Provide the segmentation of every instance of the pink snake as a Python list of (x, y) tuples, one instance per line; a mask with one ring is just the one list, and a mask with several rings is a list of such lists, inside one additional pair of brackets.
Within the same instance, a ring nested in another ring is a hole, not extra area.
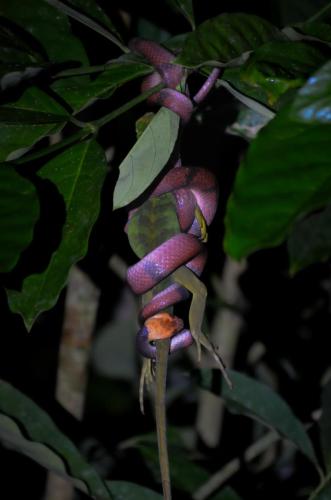
[[(201, 240), (201, 227), (196, 218), (195, 209), (199, 208), (207, 224), (211, 223), (217, 209), (218, 192), (216, 180), (211, 173), (201, 167), (183, 167), (179, 159), (152, 192), (151, 197), (161, 196), (166, 193), (172, 193), (175, 198), (177, 215), (181, 232), (172, 237), (147, 254), (137, 263), (128, 269), (127, 280), (133, 291), (137, 294), (145, 294), (165, 278), (170, 275), (178, 268), (184, 265), (197, 275), (201, 276), (206, 260), (206, 252), (205, 247)], [(172, 53), (152, 41), (140, 39), (133, 39), (130, 44), (132, 50), (144, 56), (154, 67), (155, 71), (144, 79), (142, 85), (143, 92), (163, 82), (166, 86), (161, 91), (151, 96), (148, 100), (151, 104), (155, 104), (167, 107), (179, 115), (183, 124), (188, 122), (193, 111), (193, 101), (189, 97), (176, 89), (184, 76), (184, 69), (179, 65), (171, 64), (175, 57)], [(174, 283), (155, 295), (149, 303), (144, 306), (140, 312), (140, 318), (142, 323), (152, 316), (165, 309), (188, 297), (188, 291), (178, 284)], [(137, 335), (137, 346), (140, 353), (145, 357), (155, 359), (156, 355), (156, 347), (149, 341), (147, 328), (143, 324)], [(182, 329), (171, 338), (170, 347), (170, 352), (192, 345), (193, 339), (191, 333), (188, 329)], [(219, 70), (215, 69), (195, 96), (193, 100), (197, 104), (203, 100), (214, 84), (219, 74)]]

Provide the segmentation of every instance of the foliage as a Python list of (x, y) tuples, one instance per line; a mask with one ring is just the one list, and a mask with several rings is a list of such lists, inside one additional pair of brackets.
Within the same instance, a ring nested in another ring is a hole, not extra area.
[[(59, 307), (71, 267), (83, 259), (87, 272), (101, 281), (110, 275), (105, 261), (119, 249), (123, 225), (117, 212), (110, 220), (110, 199), (114, 210), (133, 205), (138, 198), (142, 200), (155, 181), (164, 172), (178, 141), (179, 117), (163, 107), (152, 116), (146, 114), (145, 100), (163, 86), (140, 93), (138, 83), (154, 70), (147, 61), (131, 52), (125, 41), (135, 36), (134, 27), (153, 33), (158, 41), (170, 33), (164, 44), (175, 52), (175, 63), (186, 67), (182, 89), (202, 81), (214, 66), (221, 69), (214, 95), (222, 96), (196, 110), (191, 125), (182, 137), (195, 152), (194, 130), (208, 138), (207, 122), (211, 112), (220, 127), (248, 139), (246, 144), (228, 154), (229, 173), (215, 172), (220, 182), (235, 179), (227, 191), (221, 187), (222, 210), (218, 214), (211, 239), (213, 246), (212, 280), (221, 270), (221, 259), (265, 259), (287, 249), (289, 265), (279, 273), (303, 276), (331, 258), (330, 208), (331, 204), (331, 42), (330, 5), (324, 3), (318, 13), (313, 13), (311, 3), (306, 1), (300, 19), (281, 2), (272, 1), (286, 25), (281, 26), (257, 13), (218, 11), (216, 16), (200, 15), (204, 8), (186, 0), (161, 3), (176, 25), (193, 31), (180, 33), (169, 26), (158, 25), (134, 9), (130, 13), (94, 0), (25, 0), (23, 9), (19, 0), (3, 0), (0, 6), (0, 90), (0, 271), (8, 303), (7, 316), (20, 329), (34, 330), (48, 321), (53, 307)], [(0, 439), (6, 448), (22, 453), (46, 468), (67, 477), (82, 492), (96, 498), (161, 498), (153, 491), (159, 481), (155, 440), (139, 430), (129, 445), (118, 444), (122, 452), (134, 450), (151, 477), (150, 482), (120, 472), (120, 481), (105, 481), (39, 406), (4, 381), (0, 384)], [(309, 481), (295, 487), (296, 499), (304, 487), (312, 499), (330, 498), (331, 451), (330, 426), (331, 383), (326, 383), (330, 361), (324, 359), (321, 416), (317, 425), (308, 410), (299, 412), (273, 388), (233, 370), (234, 390), (229, 392), (213, 371), (201, 370), (196, 384), (222, 398), (231, 413), (248, 416), (253, 435), (263, 433), (261, 422), (294, 445), (288, 453), (280, 451), (273, 461), (273, 473), (280, 478), (284, 461), (292, 472), (295, 461), (309, 470)], [(153, 200), (147, 201), (139, 214), (132, 214), (127, 230), (132, 249), (141, 257), (157, 244), (161, 235), (177, 233), (178, 223), (173, 211), (173, 198), (166, 194), (162, 200), (162, 217), (153, 217)], [(174, 488), (178, 494), (195, 495), (207, 482), (213, 471), (208, 460), (196, 461), (198, 448), (177, 436), (169, 441)], [(246, 497), (236, 480), (231, 487), (211, 491), (215, 500)], [(281, 357), (273, 362), (285, 372), (296, 371)], [(216, 318), (220, 299), (214, 296), (209, 313)], [(324, 287), (330, 293), (330, 275), (325, 270)], [(272, 490), (272, 481), (262, 492), (266, 499)], [(309, 313), (299, 312), (309, 318), (318, 306), (309, 305)], [(272, 274), (274, 264), (271, 257), (266, 268)], [(180, 394), (188, 399), (187, 382)], [(299, 332), (297, 341), (304, 343), (305, 333)], [(232, 458), (228, 452), (218, 465)], [(223, 238), (223, 250), (214, 242)], [(135, 122), (139, 137), (134, 141)]]

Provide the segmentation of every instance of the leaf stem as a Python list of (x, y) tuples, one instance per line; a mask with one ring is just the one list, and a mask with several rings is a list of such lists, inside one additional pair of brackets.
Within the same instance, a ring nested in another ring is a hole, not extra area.
[[(52, 76), (53, 79), (64, 78), (76, 76), (82, 76), (95, 73), (102, 72), (106, 72), (112, 69), (112, 65), (117, 63), (120, 64), (124, 64), (127, 62), (118, 62), (118, 60), (112, 60), (103, 65), (87, 66), (60, 71), (60, 72)], [(152, 67), (151, 67), (144, 63), (140, 62), (139, 64), (145, 64), (147, 70), (149, 67), (152, 72)]]
[(90, 66), (86, 67), (82, 67), (66, 70), (61, 71), (58, 73), (52, 76), (53, 79), (70, 77), (77, 76), (81, 76), (95, 73), (105, 71), (107, 70), (107, 63), (102, 65)]
[(106, 29), (100, 24), (95, 21), (89, 17), (76, 10), (59, 0), (46, 0), (49, 4), (65, 13), (68, 16), (85, 25), (113, 43), (119, 47), (125, 54), (130, 52), (127, 46), (126, 46), (116, 37), (112, 33)]
[(150, 96), (164, 88), (164, 83), (161, 83), (155, 86), (139, 95), (135, 98), (129, 101), (117, 109), (113, 111), (101, 118), (90, 123), (99, 129), (101, 127), (127, 111), (133, 107), (147, 99)]
[(13, 164), (18, 165), (24, 164), (24, 163), (35, 160), (68, 146), (76, 142), (84, 140), (89, 136), (97, 133), (101, 127), (113, 120), (133, 107), (147, 99), (151, 95), (159, 91), (164, 87), (164, 83), (159, 84), (139, 95), (105, 116), (97, 120), (90, 122), (82, 122), (75, 119), (73, 121), (71, 116), (69, 120), (78, 126), (83, 128), (60, 142), (24, 156), (12, 162)]

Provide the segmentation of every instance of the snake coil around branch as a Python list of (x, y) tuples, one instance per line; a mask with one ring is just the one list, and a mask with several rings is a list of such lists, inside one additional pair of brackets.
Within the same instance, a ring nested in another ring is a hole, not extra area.
[[(148, 253), (138, 262), (129, 268), (127, 276), (128, 283), (136, 294), (145, 294), (166, 278), (184, 267), (200, 277), (206, 262), (206, 251), (204, 243), (206, 236), (206, 227), (211, 223), (217, 209), (218, 193), (217, 183), (213, 174), (204, 168), (182, 166), (179, 156), (151, 194), (149, 198), (158, 197), (170, 192), (175, 200), (180, 232), (176, 234)], [(155, 71), (143, 80), (141, 91), (145, 91), (162, 82), (166, 87), (148, 99), (150, 103), (168, 108), (179, 115), (182, 125), (188, 123), (194, 108), (194, 103), (200, 103), (212, 87), (219, 73), (218, 69), (214, 70), (192, 101), (188, 95), (178, 90), (185, 79), (185, 70), (180, 66), (173, 63), (174, 55), (163, 47), (151, 41), (135, 38), (130, 45), (133, 51), (145, 57), (154, 66)], [(211, 351), (211, 345), (204, 335), (183, 327), (183, 322), (178, 318), (160, 314), (164, 310), (187, 298), (189, 294), (187, 289), (176, 281), (153, 296), (140, 312), (141, 327), (137, 336), (137, 346), (140, 353), (147, 358), (156, 359), (156, 348), (152, 342), (171, 334), (170, 352), (189, 346), (195, 339), (200, 353), (200, 342)], [(205, 288), (202, 286), (202, 296)]]

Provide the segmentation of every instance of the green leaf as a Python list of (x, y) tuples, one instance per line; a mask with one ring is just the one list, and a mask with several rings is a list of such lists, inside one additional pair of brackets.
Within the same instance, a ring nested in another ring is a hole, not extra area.
[(290, 272), (293, 274), (310, 265), (317, 262), (326, 261), (331, 255), (331, 204), (326, 209), (319, 213), (310, 216), (297, 222), (294, 226), (288, 240), (288, 247), (290, 259)]
[(0, 11), (0, 15), (9, 19), (14, 22), (27, 31), (40, 42), (46, 51), (50, 60), (54, 62), (61, 62), (71, 60), (86, 64), (88, 61), (82, 44), (71, 32), (70, 25), (66, 16), (42, 0), (24, 0), (24, 7), (23, 9), (21, 0), (1, 0)]
[(58, 93), (62, 98), (68, 102), (75, 112), (87, 106), (96, 99), (109, 98), (115, 90), (125, 83), (134, 79), (148, 74), (152, 71), (151, 67), (145, 64), (137, 63), (115, 62), (105, 66), (105, 70), (94, 79), (79, 76), (68, 78), (61, 78), (52, 84), (52, 89)]
[[(63, 13), (67, 15), (67, 16), (84, 25), (113, 43), (119, 47), (123, 52), (128, 53), (129, 49), (123, 44), (119, 38), (97, 21), (94, 20), (90, 15), (86, 15), (80, 8), (75, 8), (67, 2), (62, 2), (62, 0), (44, 0), (49, 4), (53, 6)], [(79, 0), (76, 2), (81, 4), (83, 3)], [(89, 2), (85, 2), (86, 4)]]
[(180, 52), (184, 44), (184, 42), (188, 35), (188, 33), (181, 33), (183, 34), (176, 35), (168, 39), (162, 43), (162, 44), (172, 52), (176, 53)]
[(258, 249), (275, 246), (283, 241), (292, 225), (299, 215), (324, 206), (331, 197), (331, 175), (330, 171), (331, 143), (330, 138), (331, 126), (325, 124), (307, 125), (291, 120), (289, 109), (285, 108), (261, 130), (258, 136), (251, 144), (245, 159), (239, 167), (232, 194), (228, 202), (225, 222), (226, 228), (224, 246), (227, 253), (236, 259), (243, 258)]
[(38, 140), (47, 135), (54, 133), (62, 128), (68, 118), (67, 112), (45, 93), (36, 87), (31, 87), (25, 91), (19, 100), (15, 103), (4, 106), (0, 106), (0, 161), (7, 159), (9, 154), (22, 148), (27, 149), (31, 148)]
[(23, 316), (26, 327), (30, 329), (36, 317), (42, 312), (49, 309), (55, 304), (60, 293), (66, 283), (68, 274), (71, 266), (84, 256), (87, 250), (89, 236), (99, 212), (100, 200), (100, 193), (107, 170), (103, 151), (95, 140), (78, 144), (63, 152), (47, 163), (39, 172), (40, 177), (53, 181), (63, 198), (66, 206), (66, 220), (63, 228), (61, 243), (52, 256), (47, 268), (42, 273), (29, 276), (24, 280), (22, 291), (7, 290), (9, 303), (11, 310)]
[(147, 189), (166, 164), (169, 159), (175, 145), (178, 133), (179, 125), (179, 116), (170, 110), (162, 107), (155, 116), (128, 154), (119, 167), (120, 173), (114, 192), (114, 209), (120, 208), (132, 202)]
[(278, 29), (265, 20), (256, 16), (242, 13), (224, 14), (208, 20), (203, 23), (193, 32), (186, 37), (182, 52), (176, 60), (178, 64), (191, 67), (202, 65), (208, 62), (218, 62), (224, 64), (228, 63), (239, 57), (244, 53), (255, 49), (269, 40), (274, 39), (285, 39)]
[(306, 36), (319, 41), (324, 42), (328, 45), (331, 44), (331, 28), (330, 24), (321, 22), (307, 22), (305, 23), (301, 23), (294, 25), (294, 29), (298, 30)]
[(176, 211), (176, 205), (175, 200), (172, 194), (168, 193), (159, 197), (155, 197), (148, 200), (135, 212), (128, 223), (128, 236), (131, 247), (139, 258), (141, 258), (155, 248), (171, 237), (180, 232), (180, 228)]
[(217, 370), (209, 370), (205, 369), (200, 371), (200, 378), (199, 382), (202, 388), (210, 391), (223, 398), (228, 406), (237, 413), (245, 415), (258, 420), (267, 426), (273, 428), (281, 435), (295, 444), (302, 453), (312, 462), (316, 465), (317, 461), (311, 442), (302, 424), (295, 416), (287, 403), (267, 386), (240, 373), (231, 370), (229, 374), (233, 384), (232, 391), (227, 385), (221, 375)]
[(84, 14), (88, 16), (102, 25), (110, 31), (118, 36), (118, 33), (114, 25), (110, 19), (105, 13), (98, 3), (94, 0), (71, 0), (66, 3), (80, 10)]
[(282, 41), (272, 41), (260, 46), (240, 68), (228, 68), (224, 73), (222, 77), (224, 80), (228, 81), (240, 91), (272, 108), (277, 108), (277, 102), (284, 93), (291, 89), (295, 89), (303, 85), (307, 77), (321, 65), (325, 62), (326, 58), (324, 54), (318, 49), (304, 42)]
[(107, 481), (107, 484), (112, 494), (114, 500), (162, 500), (163, 496), (155, 492), (139, 485), (128, 482), (120, 481)]
[(0, 164), (0, 272), (9, 272), (16, 264), (22, 251), (27, 247), (32, 240), (34, 227), (39, 215), (39, 202), (37, 192), (33, 184), (27, 179), (18, 174), (15, 169), (4, 164)]
[(178, 10), (187, 20), (190, 24), (193, 30), (195, 29), (195, 24), (192, 0), (168, 0), (168, 2), (172, 7), (174, 10)]
[(235, 491), (230, 487), (226, 487), (219, 493), (210, 498), (210, 500), (241, 500), (241, 499)]
[(28, 456), (41, 465), (71, 479), (77, 487), (89, 494), (106, 500), (111, 498), (108, 489), (93, 468), (87, 464), (74, 445), (56, 426), (49, 416), (29, 398), (6, 382), (0, 380), (0, 440), (8, 447)]
[(145, 38), (162, 44), (165, 41), (172, 35), (167, 31), (143, 17), (139, 17), (137, 20), (137, 36), (140, 38)]
[(321, 418), (319, 421), (321, 444), (324, 460), (325, 465), (327, 473), (331, 473), (331, 380), (324, 387), (322, 393), (322, 413)]
[(27, 40), (22, 38), (19, 33), (13, 30), (13, 27), (2, 25), (0, 28), (0, 59), (1, 63), (6, 63), (27, 65), (45, 61), (43, 57)]
[(291, 118), (310, 124), (331, 124), (331, 61), (329, 61), (313, 75), (309, 78), (307, 82), (298, 92), (292, 104), (291, 111), (292, 109)]

